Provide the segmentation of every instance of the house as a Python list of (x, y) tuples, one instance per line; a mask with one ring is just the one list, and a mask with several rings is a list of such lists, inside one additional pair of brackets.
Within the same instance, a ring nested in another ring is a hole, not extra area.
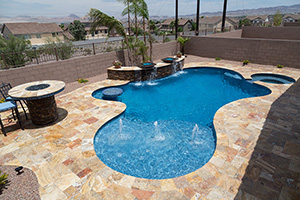
[[(192, 21), (188, 19), (177, 19), (179, 20), (178, 23), (178, 28), (180, 28), (181, 27), (184, 33), (185, 32), (190, 31), (192, 28)], [(167, 19), (162, 23), (161, 24), (161, 25), (159, 29), (161, 31), (173, 31), (175, 27), (175, 23), (173, 28), (169, 25), (172, 23), (173, 20), (175, 22), (175, 19)]]
[[(211, 17), (207, 17), (201, 18), (199, 20), (199, 32), (214, 32), (221, 31), (222, 25), (222, 17), (220, 16), (215, 16)], [(232, 18), (226, 17), (225, 20), (225, 29), (230, 30), (237, 29), (238, 25), (238, 21)], [(196, 22), (196, 19), (195, 20)]]
[(290, 22), (288, 23), (300, 22), (300, 14), (288, 14), (284, 15), (284, 17), (282, 18), (282, 22), (285, 23)]
[(37, 45), (44, 44), (47, 38), (52, 38), (56, 37), (63, 41), (64, 41), (64, 38), (63, 31), (57, 24), (53, 23), (43, 23), (31, 22), (28, 22), (24, 23), (4, 23), (0, 33), (2, 33), (4, 38), (8, 39), (10, 35), (12, 35), (19, 38), (23, 37), (26, 39), (30, 40), (32, 45)]
[(256, 16), (246, 16), (246, 18), (250, 20), (253, 26), (262, 26), (270, 23), (270, 21), (268, 15), (258, 15)]

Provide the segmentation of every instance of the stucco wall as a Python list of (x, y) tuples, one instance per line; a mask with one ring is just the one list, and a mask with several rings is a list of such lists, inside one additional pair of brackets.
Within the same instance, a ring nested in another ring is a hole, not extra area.
[[(56, 40), (55, 39), (52, 35), (52, 33), (42, 33), (41, 36), (41, 38), (37, 38), (36, 35), (37, 34), (31, 34), (31, 39), (28, 40), (30, 40), (32, 45), (38, 44), (42, 44), (46, 43), (47, 38), (48, 39), (52, 39)], [(60, 39), (62, 41), (64, 41), (64, 37), (62, 33), (59, 33), (56, 37)]]
[(274, 65), (281, 64), (290, 67), (296, 68), (300, 68), (299, 56), (300, 48), (300, 41), (286, 40), (255, 39), (243, 38), (230, 38), (208, 37), (191, 37), (191, 40), (187, 44), (185, 48), (185, 53), (205, 57), (209, 57), (214, 58), (219, 57), (219, 58), (237, 61), (242, 61), (246, 59), (253, 63)]
[(260, 27), (248, 26), (244, 26), (242, 30), (242, 38), (255, 38), (274, 39), (293, 40), (300, 40), (300, 27)]
[[(103, 74), (107, 72), (107, 68), (111, 66), (113, 61), (119, 58), (115, 52), (109, 52), (111, 53), (106, 53), (83, 57), (79, 57), (61, 61), (55, 61), (38, 65), (32, 65), (18, 68), (14, 68), (6, 70), (0, 70), (0, 82), (9, 82), (14, 86), (28, 82), (42, 80), (61, 80), (67, 83), (76, 81), (79, 78), (87, 78), (95, 76), (99, 74)], [(154, 60), (162, 58), (168, 56), (173, 55), (177, 50), (177, 42), (168, 42), (170, 43), (158, 44), (153, 45), (154, 55), (153, 53)]]
[(4, 25), (3, 36), (5, 39), (9, 39), (9, 35), (11, 35), (12, 34), (10, 30), (7, 28), (6, 29), (6, 25), (5, 27)]

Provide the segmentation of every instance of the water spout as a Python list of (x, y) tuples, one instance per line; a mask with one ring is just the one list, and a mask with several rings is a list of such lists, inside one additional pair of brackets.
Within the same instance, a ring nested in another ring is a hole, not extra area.
[(154, 66), (152, 71), (149, 77), (149, 81), (148, 81), (147, 85), (151, 85), (151, 86), (159, 84), (154, 80), (157, 78), (157, 68)]
[(177, 68), (178, 62), (175, 61), (177, 60), (173, 60), (173, 61), (171, 65), (172, 69), (172, 74), (176, 73), (177, 72)]
[(119, 120), (119, 132), (121, 136), (122, 133), (123, 123), (121, 117)]
[(192, 142), (193, 142), (198, 145), (199, 144), (201, 144), (201, 139), (199, 134), (200, 132), (199, 128), (197, 124), (195, 124), (195, 125), (192, 132)]
[(161, 132), (158, 126), (158, 122), (156, 121), (154, 122), (155, 128), (155, 140), (157, 141), (161, 141), (165, 140), (165, 137)]
[(119, 120), (119, 136), (121, 140), (126, 140), (130, 137), (129, 136), (125, 131), (125, 133), (121, 132), (123, 131), (123, 122), (121, 118)]

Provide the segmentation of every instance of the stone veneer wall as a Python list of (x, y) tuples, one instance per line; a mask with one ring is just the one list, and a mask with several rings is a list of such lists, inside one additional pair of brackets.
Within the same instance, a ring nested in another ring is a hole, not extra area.
[[(141, 81), (150, 80), (151, 75), (154, 70), (154, 68), (150, 68), (152, 69), (131, 70), (118, 70), (108, 69), (107, 74), (108, 74), (108, 78), (114, 80), (124, 80), (137, 81)], [(153, 78), (157, 79), (165, 77), (170, 75), (174, 73), (173, 70), (173, 66), (170, 64), (168, 65), (156, 67), (157, 73), (157, 75)], [(180, 65), (177, 64), (176, 67), (176, 71), (179, 71), (180, 69)], [(181, 62), (182, 66), (184, 66), (184, 60), (178, 62)]]
[(244, 38), (256, 38), (273, 39), (292, 40), (300, 40), (300, 27), (260, 27), (250, 26), (246, 26), (242, 28), (242, 33), (241, 37)]
[(253, 63), (263, 64), (270, 65), (274, 65), (281, 64), (288, 67), (300, 68), (299, 56), (300, 50), (300, 41), (292, 40), (279, 40), (263, 39), (241, 38), (229, 38), (207, 37), (191, 37), (191, 40), (187, 44), (184, 51), (188, 54), (205, 57), (215, 58), (218, 57), (224, 59), (238, 61), (242, 61), (246, 59)]
[[(68, 60), (56, 61), (45, 63), (37, 65), (31, 65), (23, 67), (17, 68), (13, 68), (6, 70), (0, 70), (0, 82), (7, 82), (14, 86), (28, 82), (36, 81), (41, 80), (60, 80), (68, 83), (76, 81), (79, 78), (88, 78), (99, 74), (103, 74), (107, 72), (107, 68), (111, 66), (113, 61), (120, 58), (121, 53), (111, 52), (110, 53), (98, 54), (90, 56), (73, 58)], [(169, 43), (157, 44), (153, 44), (153, 56), (154, 60), (169, 56), (174, 54), (177, 50), (177, 42), (167, 42)]]

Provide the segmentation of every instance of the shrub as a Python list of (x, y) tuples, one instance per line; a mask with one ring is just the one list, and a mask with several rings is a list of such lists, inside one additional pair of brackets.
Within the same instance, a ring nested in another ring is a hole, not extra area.
[(285, 66), (283, 65), (277, 64), (277, 68), (283, 68)]
[(80, 78), (82, 79), (78, 79), (77, 82), (80, 83), (85, 83), (89, 81), (86, 79)]
[(46, 39), (46, 44), (40, 49), (45, 49), (43, 50), (48, 51), (48, 55), (49, 54), (55, 55), (55, 52), (53, 51), (50, 52), (49, 49), (53, 49), (56, 48), (57, 54), (59, 58), (59, 59), (63, 60), (71, 58), (74, 52), (73, 48), (73, 44), (70, 42), (69, 41), (65, 42), (62, 41), (58, 38), (57, 38), (54, 40), (50, 38)]
[(1, 169), (0, 171), (0, 185), (6, 184), (7, 179), (8, 175), (9, 174), (3, 173), (5, 174), (1, 175)]
[(214, 59), (217, 61), (222, 59), (218, 57), (217, 57)]
[[(21, 53), (23, 52), (30, 49), (31, 48), (31, 44), (30, 41), (23, 38), (18, 38), (11, 35), (10, 34), (9, 39), (6, 39), (1, 36), (0, 37), (0, 54), (6, 54), (5, 57), (6, 64), (9, 66), (15, 67), (24, 66), (25, 64), (28, 60), (26, 53)], [(2, 65), (3, 64), (4, 67), (4, 63), (1, 64)]]
[(164, 43), (169, 42), (171, 41), (169, 37), (166, 37), (163, 41)]
[(243, 62), (243, 66), (248, 64), (249, 62), (250, 64), (249, 60), (244, 60)]
[(84, 49), (84, 51), (86, 54), (84, 55), (91, 55), (92, 51), (91, 49)]
[(109, 46), (108, 46), (105, 51), (108, 52), (109, 52), (113, 51), (113, 47)]

